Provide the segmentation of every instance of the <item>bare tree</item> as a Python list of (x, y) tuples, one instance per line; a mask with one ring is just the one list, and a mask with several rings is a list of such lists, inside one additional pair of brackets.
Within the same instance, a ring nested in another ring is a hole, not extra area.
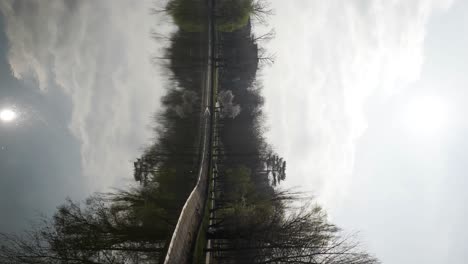
[(231, 224), (232, 220), (223, 222), (217, 228), (222, 242), (209, 250), (219, 253), (220, 258), (235, 260), (239, 263), (305, 263), (338, 264), (378, 264), (378, 260), (366, 252), (360, 249), (354, 235), (343, 235), (336, 226), (328, 222), (325, 212), (318, 206), (304, 206), (297, 209), (288, 208), (289, 213), (285, 214), (284, 201), (275, 205), (271, 214), (255, 224), (246, 220), (249, 216), (239, 214), (230, 216), (234, 218), (238, 216), (243, 219), (234, 220), (248, 223), (242, 226), (237, 225), (236, 228), (242, 228), (224, 233), (223, 226), (229, 230), (226, 224)]
[(252, 0), (251, 7), (251, 18), (252, 18), (256, 21), (261, 24), (266, 25), (268, 24), (268, 19), (272, 14), (273, 16), (274, 12), (270, 5), (270, 3), (266, 0)]
[(257, 58), (259, 66), (259, 67), (264, 66), (270, 66), (274, 64), (276, 57), (276, 55), (268, 52), (264, 47), (258, 47), (258, 54)]
[(268, 31), (268, 32), (257, 35), (252, 35), (251, 38), (255, 43), (264, 42), (268, 42), (275, 38), (276, 34), (275, 28)]
[(118, 203), (109, 204), (108, 199), (101, 195), (94, 195), (88, 199), (84, 208), (70, 200), (58, 208), (52, 219), (42, 218), (39, 224), (22, 236), (16, 235), (1, 234), (0, 263), (133, 263), (142, 260), (144, 256), (151, 256), (156, 260), (163, 251), (164, 241), (168, 233), (159, 233), (158, 229), (141, 222), (142, 218), (136, 215), (133, 207), (127, 207)]

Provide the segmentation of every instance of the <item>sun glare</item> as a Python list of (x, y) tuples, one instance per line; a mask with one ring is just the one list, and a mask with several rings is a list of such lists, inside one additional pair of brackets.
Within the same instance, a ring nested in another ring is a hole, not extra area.
[(438, 134), (441, 130), (445, 128), (448, 122), (449, 115), (446, 103), (439, 97), (431, 96), (414, 99), (409, 103), (405, 112), (405, 119), (407, 127), (418, 136), (431, 135)]
[(16, 119), (17, 115), (16, 112), (11, 109), (3, 109), (1, 110), (0, 111), (0, 120), (4, 122), (10, 122)]

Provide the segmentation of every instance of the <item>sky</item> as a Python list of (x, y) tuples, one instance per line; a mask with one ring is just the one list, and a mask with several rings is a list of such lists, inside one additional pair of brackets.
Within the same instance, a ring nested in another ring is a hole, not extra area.
[(268, 48), (278, 58), (273, 66), (263, 71), (269, 129), (268, 138), (288, 161), (287, 186), (311, 192), (327, 210), (330, 218), (347, 232), (356, 232), (365, 247), (387, 264), (432, 263), (465, 263), (468, 256), (466, 243), (468, 236), (463, 224), (468, 220), (466, 167), (468, 163), (466, 133), (468, 128), (465, 116), (468, 91), (468, 78), (465, 73), (468, 60), (468, 1), (289, 1), (273, 0), (272, 5), (277, 12), (269, 24), (276, 29), (276, 38), (268, 44)]
[(17, 120), (10, 123), (0, 123), (0, 182), (0, 206), (2, 213), (0, 230), (13, 230), (24, 228), (29, 219), (40, 213), (50, 214), (67, 196), (78, 200), (95, 191), (107, 191), (112, 187), (119, 188), (132, 183), (132, 162), (152, 140), (150, 116), (158, 109), (165, 79), (161, 77), (160, 69), (151, 64), (151, 58), (160, 51), (164, 44), (155, 42), (150, 36), (152, 29), (164, 33), (169, 28), (167, 22), (149, 13), (154, 1), (12, 1), (0, 1), (0, 108), (12, 108), (19, 113)]
[[(468, 210), (465, 204), (468, 181), (464, 175), (468, 162), (466, 133), (468, 128), (465, 117), (468, 77), (464, 74), (468, 61), (468, 5), (467, 1), (395, 0), (353, 0), (347, 1), (289, 0), (271, 0), (275, 13), (269, 25), (276, 29), (276, 38), (265, 46), (276, 55), (276, 63), (262, 71), (268, 123), (268, 139), (288, 162), (286, 186), (310, 191), (328, 211), (331, 219), (349, 232), (359, 231), (359, 237), (365, 246), (386, 264), (434, 263), (465, 263), (468, 234), (463, 225), (468, 219)], [(131, 181), (131, 162), (151, 140), (150, 115), (158, 109), (165, 81), (159, 69), (151, 65), (150, 58), (163, 47), (149, 37), (152, 29), (167, 30), (165, 22), (148, 14), (153, 1), (49, 1), (0, 1), (0, 108), (14, 108), (20, 115), (14, 123), (0, 123), (0, 208), (2, 212), (0, 230), (21, 229), (31, 217), (40, 212), (50, 213), (67, 196), (79, 200), (94, 191), (128, 185)]]

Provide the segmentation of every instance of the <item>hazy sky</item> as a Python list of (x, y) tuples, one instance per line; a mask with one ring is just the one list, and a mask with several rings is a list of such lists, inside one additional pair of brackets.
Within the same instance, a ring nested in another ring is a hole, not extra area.
[(468, 219), (466, 167), (468, 163), (465, 114), (468, 91), (468, 77), (465, 73), (468, 66), (468, 2), (426, 1), (288, 1), (274, 0), (276, 15), (270, 24), (277, 30), (277, 38), (268, 45), (277, 56), (276, 64), (263, 73), (266, 89), (266, 109), (269, 116), (269, 138), (288, 161), (288, 185), (313, 191), (328, 210), (332, 219), (348, 231), (358, 231), (366, 246), (385, 263), (396, 264), (431, 263), (466, 263), (468, 232), (463, 228)]
[[(464, 177), (468, 165), (466, 108), (468, 77), (465, 72), (468, 67), (468, 1), (393, 0), (320, 1), (316, 0), (271, 0), (277, 13), (271, 20), (271, 26), (276, 28), (277, 36), (267, 47), (278, 56), (275, 65), (263, 71), (270, 141), (288, 162), (287, 184), (312, 191), (329, 211), (333, 220), (348, 231), (358, 231), (366, 246), (387, 264), (438, 263), (465, 263), (468, 234), (463, 225), (468, 220), (467, 199), (468, 178)], [(0, 108), (13, 107), (21, 114), (15, 123), (0, 124), (0, 208), (2, 215), (0, 230), (19, 228), (36, 210), (49, 212), (68, 195), (78, 199), (93, 191), (131, 183), (131, 162), (150, 140), (149, 117), (158, 107), (164, 80), (150, 63), (151, 55), (158, 52), (160, 46), (148, 37), (151, 29), (164, 29), (159, 20), (149, 14), (148, 9), (154, 1), (60, 1), (2, 0), (0, 4)]]
[(4, 230), (24, 226), (24, 221), (38, 212), (51, 212), (67, 195), (78, 199), (93, 191), (129, 184), (132, 180), (132, 162), (151, 139), (150, 116), (158, 109), (159, 99), (163, 92), (163, 79), (158, 71), (150, 62), (151, 58), (162, 47), (149, 37), (152, 29), (165, 30), (168, 26), (161, 26), (161, 19), (151, 16), (149, 9), (155, 1), (33, 1), (1, 0), (0, 13), (2, 20), (0, 31), (0, 108), (14, 108), (19, 114), (19, 119), (12, 123), (0, 123), (0, 164), (1, 178), (0, 203), (2, 215), (0, 228)]
[[(28, 218), (42, 212), (50, 212), (57, 202), (62, 200), (68, 195), (72, 197), (82, 197), (84, 192), (80, 163), (79, 143), (63, 126), (69, 121), (71, 111), (68, 100), (64, 95), (56, 91), (50, 91), (46, 97), (35, 91), (31, 85), (17, 80), (12, 76), (4, 52), (7, 48), (5, 36), (0, 33), (0, 104), (0, 108), (7, 107), (21, 108), (28, 112), (27, 122), (5, 124), (0, 123), (0, 210), (2, 214), (0, 225), (2, 231), (26, 225)], [(0, 26), (4, 25), (0, 21)]]

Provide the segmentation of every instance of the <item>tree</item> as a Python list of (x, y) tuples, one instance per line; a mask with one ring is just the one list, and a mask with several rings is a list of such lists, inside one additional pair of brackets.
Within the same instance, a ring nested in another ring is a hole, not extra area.
[(217, 30), (224, 32), (232, 32), (241, 28), (245, 26), (251, 18), (258, 22), (262, 24), (266, 24), (269, 16), (273, 14), (273, 11), (270, 7), (267, 1), (261, 0), (221, 0), (216, 2), (215, 8), (215, 12), (217, 25)]
[(253, 35), (251, 36), (252, 40), (256, 43), (264, 42), (268, 42), (273, 39), (274, 39), (276, 35), (276, 31), (273, 29), (272, 29), (267, 32), (259, 35)]
[(285, 180), (286, 176), (286, 161), (283, 160), (283, 158), (271, 152), (267, 154), (267, 156), (263, 159), (263, 163), (262, 170), (258, 171), (259, 173), (263, 173), (267, 175), (267, 177), (271, 177), (272, 181), (272, 185), (275, 186), (280, 183), (280, 182)]
[[(2, 234), (3, 241), (0, 251), (0, 260), (13, 260), (19, 263), (120, 263), (136, 261), (142, 261), (145, 257), (158, 258), (163, 251), (164, 241), (168, 234), (163, 224), (162, 211), (140, 206), (129, 206), (128, 200), (111, 203), (104, 195), (95, 195), (87, 199), (85, 208), (70, 200), (58, 208), (52, 219), (43, 218), (38, 226), (27, 232), (24, 236)], [(151, 223), (141, 216), (142, 209), (151, 215)]]
[(175, 24), (179, 26), (183, 30), (189, 32), (200, 32), (204, 29), (207, 19), (206, 9), (205, 9), (202, 1), (198, 0), (169, 0), (164, 6), (156, 7), (151, 9), (152, 13), (158, 14), (159, 13), (166, 13), (170, 15), (173, 19)]
[(253, 19), (262, 24), (267, 24), (267, 18), (274, 14), (273, 10), (270, 6), (269, 2), (266, 0), (252, 0), (251, 5), (251, 13), (250, 15)]
[[(221, 259), (229, 259), (234, 260), (238, 263), (295, 263), (364, 264), (375, 264), (379, 261), (367, 253), (359, 249), (359, 244), (355, 242), (353, 236), (342, 235), (339, 229), (334, 225), (329, 223), (323, 210), (317, 206), (305, 206), (286, 215), (283, 208), (279, 206), (269, 213), (267, 218), (263, 217), (261, 222), (255, 224), (249, 223), (237, 228), (248, 228), (244, 230), (236, 230), (229, 234), (218, 231), (219, 239), (223, 240), (230, 239), (231, 243), (221, 243), (209, 250), (217, 252)], [(240, 215), (239, 218), (245, 219), (247, 215)], [(216, 233), (212, 236), (217, 238)]]

